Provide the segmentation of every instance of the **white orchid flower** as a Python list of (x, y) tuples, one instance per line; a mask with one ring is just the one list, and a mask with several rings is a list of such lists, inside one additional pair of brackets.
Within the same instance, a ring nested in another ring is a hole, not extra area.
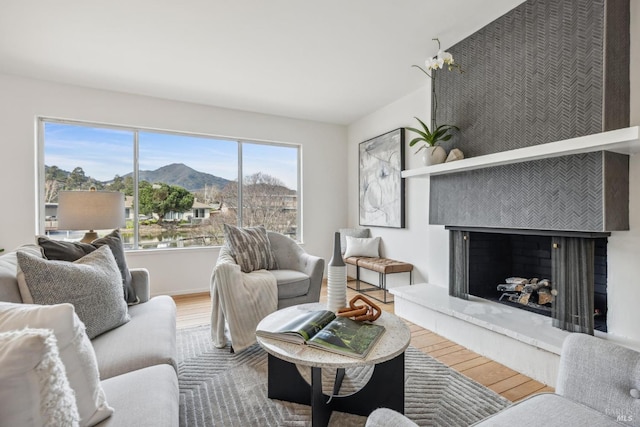
[(425, 64), (426, 64), (427, 69), (432, 70), (437, 70), (443, 68), (444, 62), (442, 59), (435, 57), (434, 58), (430, 58), (426, 60)]
[(448, 65), (454, 64), (454, 60), (452, 55), (448, 52), (440, 50), (437, 54), (437, 57), (442, 60), (442, 61)]

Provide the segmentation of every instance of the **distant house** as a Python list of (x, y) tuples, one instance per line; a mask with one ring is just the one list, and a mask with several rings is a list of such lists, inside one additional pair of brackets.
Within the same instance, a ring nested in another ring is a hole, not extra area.
[(45, 231), (47, 232), (53, 230), (57, 230), (57, 217), (58, 203), (45, 203)]
[[(180, 221), (185, 220), (195, 224), (201, 222), (202, 220), (210, 217), (212, 211), (217, 207), (207, 204), (195, 200), (190, 210), (183, 212), (170, 211), (165, 215), (164, 220), (167, 221)], [(132, 196), (125, 196), (125, 216), (127, 220), (134, 220), (133, 198)], [(159, 219), (158, 215), (154, 213), (152, 218)]]

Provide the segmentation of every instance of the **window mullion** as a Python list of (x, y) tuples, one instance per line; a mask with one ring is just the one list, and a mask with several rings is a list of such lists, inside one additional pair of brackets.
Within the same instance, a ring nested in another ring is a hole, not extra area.
[(133, 249), (139, 249), (139, 175), (139, 131), (135, 130), (133, 133), (134, 138), (133, 143), (133, 164), (133, 197), (134, 201), (133, 205), (134, 211), (134, 217), (133, 221), (134, 227), (134, 234)]
[(243, 171), (242, 146), (242, 141), (238, 141), (238, 173), (237, 206), (237, 220), (238, 226), (243, 226)]

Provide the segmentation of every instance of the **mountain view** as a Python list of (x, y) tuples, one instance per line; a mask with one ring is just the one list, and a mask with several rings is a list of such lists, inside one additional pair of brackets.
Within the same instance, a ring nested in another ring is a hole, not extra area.
[[(231, 181), (214, 175), (198, 171), (182, 163), (175, 163), (169, 165), (163, 166), (155, 170), (143, 170), (139, 172), (140, 177), (140, 181), (147, 181), (151, 183), (165, 183), (171, 185), (178, 185), (192, 192), (202, 191), (205, 187), (212, 188), (222, 189)], [(54, 179), (60, 181), (66, 181), (72, 175), (78, 171), (71, 172), (60, 169), (55, 166), (45, 166), (45, 174), (48, 179)], [(87, 176), (82, 173), (82, 181), (100, 187), (110, 184), (113, 180), (101, 182)], [(122, 178), (132, 177), (132, 172), (121, 177)]]
[[(151, 183), (155, 183), (162, 182), (171, 185), (177, 185), (193, 192), (202, 190), (206, 187), (215, 187), (221, 190), (231, 181), (211, 174), (200, 172), (182, 163), (175, 163), (164, 166), (152, 171), (146, 170), (139, 171), (139, 177), (140, 181), (147, 181)], [(127, 173), (123, 178), (133, 175)]]

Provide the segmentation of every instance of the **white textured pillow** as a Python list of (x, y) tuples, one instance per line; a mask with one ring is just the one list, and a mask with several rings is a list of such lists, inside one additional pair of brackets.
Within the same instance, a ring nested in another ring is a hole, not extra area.
[(52, 329), (55, 335), (60, 356), (65, 367), (68, 380), (71, 387), (75, 392), (80, 420), (80, 426), (91, 426), (107, 418), (113, 413), (113, 409), (108, 406), (103, 390), (100, 384), (97, 362), (94, 350), (84, 330), (84, 326), (76, 314), (71, 304), (48, 305), (39, 305), (4, 303), (0, 302), (0, 333), (27, 327)]
[[(130, 318), (125, 300), (121, 274), (111, 250), (108, 246), (103, 246), (73, 262), (49, 260), (43, 259), (22, 251), (17, 252), (18, 264), (24, 275), (25, 282), (31, 295), (33, 303), (49, 305), (65, 303), (73, 304), (75, 311), (86, 327), (87, 336), (92, 339), (102, 333), (128, 322)], [(29, 300), (24, 294), (23, 300)]]
[(368, 238), (361, 238), (346, 236), (347, 247), (344, 256), (346, 258), (354, 256), (371, 257), (379, 257), (379, 245), (380, 237)]
[(370, 238), (370, 228), (342, 228), (338, 230), (340, 232), (341, 252), (343, 255), (346, 251), (347, 244), (346, 241), (346, 237), (348, 236), (360, 238)]
[(8, 426), (78, 426), (79, 417), (75, 397), (65, 374), (65, 368), (60, 358), (54, 334), (48, 329), (23, 329), (9, 332), (0, 332), (0, 404), (0, 425)]

